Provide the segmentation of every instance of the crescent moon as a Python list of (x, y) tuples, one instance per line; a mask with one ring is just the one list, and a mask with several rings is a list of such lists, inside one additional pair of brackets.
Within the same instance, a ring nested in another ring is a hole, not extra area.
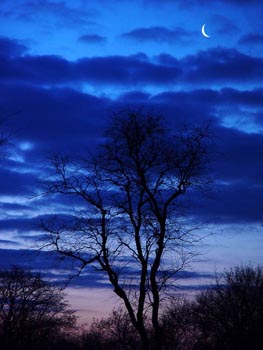
[(205, 32), (205, 24), (203, 24), (202, 28), (201, 32), (202, 30), (202, 35), (207, 38), (211, 37)]

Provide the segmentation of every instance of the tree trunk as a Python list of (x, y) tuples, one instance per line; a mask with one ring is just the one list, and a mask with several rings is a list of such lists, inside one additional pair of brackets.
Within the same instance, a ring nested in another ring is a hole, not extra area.
[(139, 335), (140, 335), (141, 343), (141, 349), (144, 350), (150, 350), (149, 341), (148, 337), (146, 333), (145, 329), (138, 329)]
[(156, 350), (162, 350), (163, 346), (163, 343), (162, 332), (159, 326), (158, 329), (155, 329), (154, 344), (154, 345), (153, 349)]

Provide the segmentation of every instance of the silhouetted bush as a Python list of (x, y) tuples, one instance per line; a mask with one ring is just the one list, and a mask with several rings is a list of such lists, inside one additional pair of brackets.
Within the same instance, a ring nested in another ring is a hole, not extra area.
[(194, 344), (196, 340), (196, 328), (194, 322), (193, 307), (193, 303), (185, 299), (181, 298), (172, 298), (170, 304), (165, 311), (161, 320), (164, 342), (164, 350), (188, 350), (193, 349)]
[(72, 312), (67, 309), (67, 304), (61, 289), (43, 280), (39, 274), (34, 274), (30, 271), (26, 271), (18, 267), (14, 267), (10, 270), (4, 270), (0, 271), (0, 336), (1, 350), (28, 350), (35, 349), (42, 350), (55, 349), (67, 349), (66, 345), (67, 341), (66, 333), (72, 330), (76, 319)]
[(217, 282), (217, 284), (214, 288), (202, 293), (198, 296), (194, 310), (195, 321), (198, 331), (198, 341), (194, 349), (203, 350), (207, 349), (216, 350), (263, 350), (263, 270), (259, 267), (255, 268), (249, 267), (237, 267), (225, 273), (222, 280)]
[(113, 310), (112, 313), (108, 318), (94, 321), (91, 326), (84, 338), (84, 349), (91, 350), (105, 350), (103, 349), (112, 350), (135, 350), (140, 349), (140, 340), (136, 331), (133, 326), (127, 313), (124, 309), (118, 308), (120, 309)]

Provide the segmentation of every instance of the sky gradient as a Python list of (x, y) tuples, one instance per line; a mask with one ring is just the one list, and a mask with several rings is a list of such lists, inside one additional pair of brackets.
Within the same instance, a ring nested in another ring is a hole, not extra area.
[[(194, 126), (209, 120), (213, 128), (217, 151), (212, 170), (214, 185), (209, 196), (192, 198), (189, 218), (203, 224), (203, 233), (215, 233), (202, 243), (203, 256), (180, 276), (185, 289), (206, 284), (215, 271), (242, 263), (263, 264), (263, 258), (263, 87), (263, 1), (251, 0), (186, 0), (89, 1), (1, 0), (0, 7), (0, 101), (1, 132), (10, 135), (10, 142), (2, 151), (0, 171), (0, 268), (19, 263), (41, 271), (47, 276), (57, 279), (63, 278), (63, 269), (53, 263), (53, 257), (44, 252), (33, 255), (42, 233), (39, 229), (40, 220), (54, 214), (66, 215), (70, 214), (70, 203), (58, 197), (40, 196), (41, 190), (40, 182), (48, 171), (47, 156), (58, 151), (69, 155), (83, 154), (100, 142), (103, 129), (112, 112), (125, 108), (143, 108), (165, 115), (169, 128), (184, 121)], [(72, 296), (87, 288), (105, 292), (106, 305), (110, 304), (108, 299), (109, 290), (103, 276), (87, 271), (87, 276), (72, 281), (69, 291)], [(100, 308), (90, 310), (87, 300), (86, 308), (90, 315), (102, 314)], [(206, 38), (200, 33), (203, 23), (210, 37)], [(32, 252), (29, 256), (25, 250), (30, 248)]]

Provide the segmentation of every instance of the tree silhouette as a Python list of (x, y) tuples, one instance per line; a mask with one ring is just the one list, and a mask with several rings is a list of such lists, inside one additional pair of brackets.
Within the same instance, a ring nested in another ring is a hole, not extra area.
[(196, 330), (197, 328), (194, 321), (194, 302), (183, 298), (173, 297), (168, 304), (162, 315), (161, 319), (161, 323), (162, 329), (164, 336), (164, 350), (193, 350), (197, 338), (198, 338)]
[(255, 268), (248, 266), (244, 267), (237, 267), (226, 272), (221, 281), (218, 281), (216, 287), (201, 293), (197, 298), (197, 303), (194, 311), (196, 316), (196, 324), (199, 331), (199, 341), (195, 349), (242, 350), (248, 349), (259, 350), (263, 348), (263, 270), (259, 267)]
[(53, 346), (60, 338), (64, 331), (72, 330), (76, 319), (72, 311), (67, 310), (67, 304), (64, 299), (64, 295), (60, 289), (49, 283), (42, 280), (40, 274), (34, 274), (18, 267), (14, 267), (10, 270), (4, 270), (0, 271), (0, 333), (1, 349), (6, 350), (13, 350), (48, 349)]
[(94, 320), (90, 328), (86, 333), (84, 337), (84, 348), (90, 350), (94, 349), (95, 350), (105, 349), (112, 350), (110, 349), (127, 350), (135, 350), (139, 348), (139, 342), (138, 335), (132, 324), (127, 311), (121, 308), (113, 310), (111, 314), (108, 318), (104, 318), (100, 320)]
[(191, 229), (184, 227), (181, 213), (182, 197), (189, 190), (208, 188), (208, 182), (205, 173), (208, 162), (208, 146), (209, 132), (207, 127), (202, 128), (184, 127), (174, 133), (165, 124), (163, 118), (149, 114), (138, 113), (132, 111), (113, 117), (106, 131), (104, 140), (95, 155), (83, 160), (71, 160), (57, 155), (52, 158), (54, 172), (46, 183), (47, 192), (79, 198), (83, 202), (75, 201), (73, 218), (65, 219), (58, 218), (42, 224), (45, 231), (50, 233), (49, 244), (65, 257), (79, 261), (81, 270), (90, 265), (106, 273), (116, 295), (123, 301), (131, 321), (140, 336), (143, 349), (149, 349), (149, 336), (146, 325), (146, 317), (150, 320), (154, 332), (156, 349), (162, 350), (162, 335), (159, 312), (163, 290), (193, 254), (192, 245), (197, 238)]

